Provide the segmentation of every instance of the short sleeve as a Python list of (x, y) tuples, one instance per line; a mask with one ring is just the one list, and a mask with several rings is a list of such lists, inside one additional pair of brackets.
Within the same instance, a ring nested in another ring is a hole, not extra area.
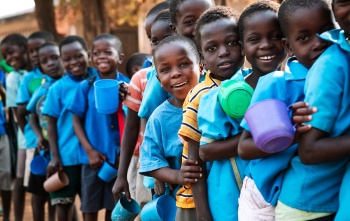
[(6, 106), (9, 107), (15, 107), (17, 106), (16, 101), (17, 93), (19, 88), (19, 84), (17, 76), (17, 73), (13, 71), (13, 72), (10, 73), (6, 80), (6, 86), (7, 84), (6, 91)]
[(26, 108), (29, 112), (36, 113), (36, 106), (38, 101), (43, 95), (42, 90), (44, 89), (42, 88), (38, 88), (34, 93), (30, 100), (29, 101), (26, 107)]
[(156, 170), (165, 167), (170, 167), (165, 157), (165, 154), (163, 149), (161, 127), (160, 122), (151, 117), (147, 123), (143, 142), (140, 149), (140, 167), (139, 172), (144, 175), (149, 175), (148, 172)]
[(43, 111), (43, 115), (47, 115), (51, 117), (57, 118), (59, 117), (62, 110), (62, 104), (60, 95), (61, 95), (60, 91), (59, 82), (57, 82), (57, 84), (50, 88), (47, 95), (45, 102)]
[(28, 75), (24, 77), (22, 83), (21, 83), (17, 94), (16, 101), (17, 104), (24, 104), (28, 103), (31, 98), (31, 95), (28, 88)]
[(141, 81), (146, 81), (145, 73), (147, 70), (142, 69), (133, 76), (129, 85), (128, 89), (128, 93), (124, 101), (124, 105), (136, 112), (139, 112), (140, 107), (143, 96), (143, 90), (142, 86), (143, 82)]
[(81, 82), (78, 89), (77, 89), (76, 93), (68, 107), (69, 112), (70, 111), (81, 118), (83, 118), (85, 115), (86, 109), (87, 111), (88, 103), (87, 98), (89, 90), (91, 89), (92, 85), (89, 85), (89, 81), (85, 80)]

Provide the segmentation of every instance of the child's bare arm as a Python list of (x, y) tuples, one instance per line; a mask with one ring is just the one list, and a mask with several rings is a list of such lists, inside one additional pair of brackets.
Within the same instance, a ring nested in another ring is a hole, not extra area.
[(88, 156), (91, 168), (96, 168), (101, 166), (106, 159), (106, 157), (102, 154), (95, 150), (91, 145), (86, 136), (86, 135), (85, 131), (83, 127), (82, 120), (78, 115), (74, 114), (73, 120), (73, 124), (74, 130), (79, 141), (83, 147)]
[(52, 155), (52, 159), (51, 159), (47, 168), (47, 173), (49, 176), (54, 173), (63, 169), (62, 166), (62, 164), (60, 156), (58, 149), (58, 145), (57, 140), (58, 142), (57, 135), (57, 118), (51, 117), (52, 116), (47, 116), (48, 120), (47, 121), (47, 126), (48, 138), (50, 149)]
[(246, 130), (245, 129), (242, 133), (238, 146), (238, 154), (242, 159), (247, 160), (251, 160), (260, 158), (264, 158), (270, 156), (271, 154), (264, 152), (258, 148), (254, 142), (254, 141), (250, 132)]
[(139, 125), (140, 119), (136, 112), (129, 108), (128, 109), (128, 114), (126, 118), (126, 122), (121, 146), (120, 151), (120, 160), (117, 179), (114, 184), (112, 191), (115, 199), (119, 199), (123, 191), (127, 199), (127, 200), (131, 200), (127, 178), (127, 173), (134, 149), (136, 144), (140, 126)]
[(44, 139), (41, 128), (39, 124), (39, 119), (37, 114), (36, 113), (32, 113), (30, 116), (30, 125), (37, 137), (38, 141), (38, 149), (40, 150), (44, 150), (45, 148), (45, 142), (48, 142)]
[(205, 162), (203, 162), (199, 155), (199, 143), (189, 138), (188, 143), (188, 158), (194, 160), (198, 162), (198, 165), (200, 165), (202, 170), (202, 177), (198, 179), (197, 183), (191, 184), (191, 188), (193, 193), (194, 200), (196, 205), (197, 216), (197, 220), (208, 220), (208, 221), (212, 220), (212, 217), (209, 208), (207, 191), (206, 174), (206, 169)]
[(17, 118), (18, 124), (23, 133), (24, 133), (24, 130), (25, 126), (27, 123), (26, 117), (30, 112), (26, 110), (26, 104), (19, 104), (17, 107)]
[(209, 143), (205, 145), (201, 145), (199, 149), (200, 158), (204, 161), (208, 161), (206, 162), (217, 160), (226, 159), (232, 157), (237, 156), (237, 148), (240, 137), (240, 134), (238, 134), (225, 140), (220, 140)]

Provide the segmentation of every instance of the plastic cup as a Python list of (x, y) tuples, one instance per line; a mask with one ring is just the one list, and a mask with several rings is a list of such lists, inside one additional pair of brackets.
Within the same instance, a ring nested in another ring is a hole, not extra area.
[(45, 156), (45, 151), (43, 150), (41, 150), (39, 155), (34, 156), (34, 157), (31, 162), (30, 167), (31, 172), (36, 175), (46, 176), (46, 169), (49, 163), (49, 157)]
[(141, 220), (144, 221), (174, 221), (176, 216), (176, 211), (177, 209), (175, 199), (169, 195), (169, 192), (166, 192), (166, 194), (159, 197), (155, 196), (153, 200), (146, 204), (143, 208), (141, 212)]
[(67, 174), (62, 171), (58, 171), (60, 172), (57, 172), (53, 175), (48, 178), (44, 183), (43, 186), (46, 191), (50, 193), (50, 192), (54, 192), (59, 190), (68, 185), (69, 184), (69, 180)]
[(131, 202), (128, 202), (125, 196), (123, 195), (119, 200), (116, 205), (112, 212), (111, 216), (111, 220), (114, 221), (133, 221), (139, 213), (140, 213), (141, 209), (139, 205), (135, 200), (131, 199)]
[(105, 161), (100, 169), (98, 173), (98, 177), (104, 181), (108, 183), (110, 182), (117, 176), (118, 170), (112, 165), (106, 161)]
[(243, 118), (245, 113), (249, 106), (254, 91), (252, 87), (244, 81), (230, 80), (224, 82), (220, 87), (218, 98), (219, 102), (225, 113), (229, 116), (233, 118)]
[(28, 83), (28, 87), (30, 94), (33, 94), (35, 90), (41, 86), (42, 82), (42, 78), (35, 78), (33, 79)]
[(95, 98), (95, 105), (97, 109), (98, 112), (105, 114), (111, 114), (115, 113), (118, 109), (119, 103), (119, 90), (118, 81), (110, 79), (102, 79), (104, 80), (99, 80), (94, 83), (94, 88), (95, 88), (94, 92)]
[(247, 111), (245, 115), (245, 119), (248, 124), (254, 141), (258, 148), (265, 152), (270, 153), (274, 153), (279, 152), (287, 148), (293, 143), (295, 132), (295, 128), (292, 124), (291, 118), (289, 116), (288, 112), (288, 108), (284, 102), (280, 100), (274, 99), (269, 99), (257, 103), (250, 107)]

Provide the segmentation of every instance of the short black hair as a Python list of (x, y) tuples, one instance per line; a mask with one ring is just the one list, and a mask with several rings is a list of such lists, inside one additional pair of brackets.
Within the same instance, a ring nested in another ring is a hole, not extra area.
[[(179, 42), (187, 46), (185, 47), (196, 57), (198, 64), (200, 61), (200, 57), (197, 46), (193, 40), (187, 37), (181, 36), (171, 36), (167, 37), (162, 40), (154, 51), (153, 54), (155, 58), (158, 52), (161, 48), (165, 47), (171, 43), (175, 42)], [(156, 59), (154, 59), (155, 64), (156, 63)]]
[[(178, 10), (181, 4), (185, 1), (187, 0), (171, 0), (170, 5), (170, 11), (171, 23), (173, 24), (177, 24), (176, 17), (178, 13)], [(215, 4), (214, 0), (211, 0), (211, 1), (215, 6)]]
[(267, 11), (271, 11), (276, 13), (276, 17), (280, 4), (270, 0), (262, 0), (260, 1), (254, 2), (245, 8), (242, 13), (238, 21), (238, 29), (240, 40), (243, 41), (244, 28), (244, 24), (246, 20), (254, 15), (254, 14)]
[(225, 6), (216, 6), (209, 9), (203, 13), (197, 21), (194, 33), (196, 42), (199, 49), (200, 51), (201, 49), (201, 36), (200, 32), (203, 26), (214, 22), (221, 19), (229, 19), (233, 18), (235, 20), (236, 24), (239, 18), (239, 13), (235, 10), (229, 7)]
[(43, 48), (50, 46), (53, 46), (58, 47), (57, 43), (55, 42), (51, 42), (53, 41), (49, 42), (46, 42), (43, 44), (38, 48), (38, 52)]
[(65, 45), (70, 44), (74, 42), (79, 42), (85, 51), (88, 51), (87, 43), (86, 43), (85, 39), (79, 36), (73, 35), (65, 37), (60, 41), (59, 46), (60, 53), (62, 48)]
[(169, 9), (165, 9), (165, 10), (160, 11), (156, 17), (155, 18), (152, 24), (152, 25), (159, 21), (169, 22), (170, 25), (171, 20), (170, 15), (170, 11)]
[(26, 49), (27, 42), (27, 38), (21, 34), (15, 33), (8, 35), (1, 41), (1, 46), (6, 44), (11, 45), (16, 45), (22, 48)]
[(147, 13), (146, 18), (153, 15), (156, 15), (161, 11), (165, 9), (169, 9), (169, 5), (170, 5), (169, 1), (165, 1), (161, 2), (157, 4), (152, 8), (151, 8), (149, 12)]
[(114, 42), (114, 46), (117, 50), (119, 54), (121, 54), (123, 50), (122, 46), (122, 42), (121, 41), (117, 36), (107, 33), (105, 33), (98, 35), (93, 41), (93, 43), (100, 40), (107, 40), (112, 41)]
[(126, 63), (126, 72), (128, 76), (131, 76), (132, 74), (132, 69), (134, 65), (138, 65), (138, 66), (142, 67), (142, 66), (144, 62), (147, 58), (147, 57), (151, 55), (144, 53), (133, 53), (128, 59)]
[(36, 31), (38, 32), (33, 32), (33, 33), (29, 35), (28, 40), (35, 39), (39, 39), (37, 38), (45, 40), (47, 42), (51, 41), (52, 42), (54, 41), (54, 37), (50, 32), (44, 31)]
[(311, 8), (315, 6), (319, 6), (331, 12), (331, 8), (328, 0), (284, 0), (282, 3), (278, 12), (278, 18), (280, 23), (281, 29), (284, 35), (288, 35), (289, 23), (290, 19), (294, 19), (290, 15), (296, 12), (296, 11), (300, 9)]

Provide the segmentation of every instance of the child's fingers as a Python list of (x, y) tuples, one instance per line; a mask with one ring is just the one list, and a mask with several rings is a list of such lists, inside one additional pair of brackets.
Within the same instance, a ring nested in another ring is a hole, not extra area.
[(301, 125), (297, 127), (297, 133), (300, 134), (304, 133), (310, 130), (312, 127), (311, 125)]
[(184, 166), (183, 164), (182, 169), (182, 171), (185, 172), (201, 172), (202, 170), (203, 169), (199, 166)]
[(304, 108), (299, 108), (294, 111), (294, 114), (297, 115), (309, 115), (317, 112), (317, 108), (315, 107), (302, 107)]
[(187, 159), (182, 163), (184, 166), (197, 165), (198, 163), (199, 162), (193, 159)]
[(297, 111), (295, 110), (302, 108), (306, 108), (310, 105), (306, 102), (298, 102), (294, 103), (291, 107), (293, 111)]
[(184, 178), (184, 183), (189, 184), (193, 184), (197, 182), (199, 180), (195, 178)]
[(292, 121), (293, 119), (293, 124), (298, 124), (311, 121), (312, 120), (312, 116), (310, 115), (306, 115), (302, 116), (293, 116)]

